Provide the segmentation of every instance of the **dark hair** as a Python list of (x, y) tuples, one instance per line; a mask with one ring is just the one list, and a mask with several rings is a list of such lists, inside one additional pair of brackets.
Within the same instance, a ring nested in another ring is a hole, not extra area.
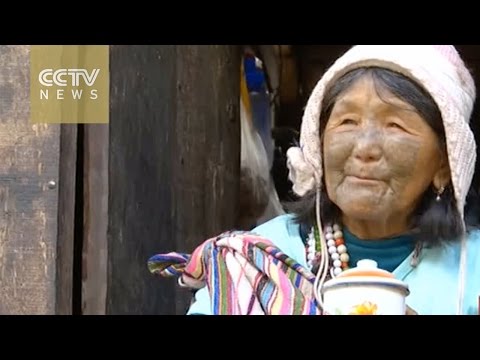
[[(439, 139), (440, 145), (446, 153), (446, 145), (445, 134), (441, 114), (435, 102), (428, 92), (415, 82), (395, 71), (377, 67), (367, 67), (353, 70), (344, 75), (338, 80), (326, 91), (322, 104), (319, 133), (323, 143), (323, 133), (327, 122), (338, 97), (362, 77), (370, 75), (373, 80), (377, 94), (381, 97), (382, 91), (387, 91), (414, 107), (434, 131)], [(430, 245), (435, 245), (459, 239), (462, 233), (462, 220), (457, 208), (452, 185), (448, 184), (439, 201), (436, 201), (437, 194), (432, 185), (424, 194), (417, 207), (409, 219), (411, 227), (417, 230), (415, 234), (417, 241)], [(296, 202), (291, 204), (288, 208), (295, 214), (296, 222), (309, 227), (315, 222), (315, 190), (308, 193)], [(328, 197), (324, 183), (323, 182), (321, 197), (321, 216), (323, 224), (332, 224), (340, 221), (341, 211)], [(465, 216), (469, 222), (475, 221), (475, 217)], [(475, 195), (471, 190), (470, 197)]]

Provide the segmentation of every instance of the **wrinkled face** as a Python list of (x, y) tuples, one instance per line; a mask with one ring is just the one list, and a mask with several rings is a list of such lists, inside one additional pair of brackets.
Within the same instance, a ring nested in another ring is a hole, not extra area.
[(446, 157), (440, 149), (438, 138), (431, 128), (412, 106), (384, 90), (379, 98), (371, 76), (364, 76), (358, 80), (338, 97), (324, 131), (323, 148), (326, 189), (330, 198), (342, 211), (343, 215), (356, 220), (379, 221), (407, 216), (413, 212), (423, 194), (431, 184), (438, 180), (446, 162)]

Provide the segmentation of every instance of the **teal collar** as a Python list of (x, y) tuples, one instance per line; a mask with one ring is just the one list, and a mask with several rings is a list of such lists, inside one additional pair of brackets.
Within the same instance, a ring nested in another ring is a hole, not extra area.
[(350, 267), (355, 267), (358, 260), (365, 259), (375, 260), (378, 264), (379, 268), (392, 272), (412, 253), (415, 247), (414, 235), (404, 235), (383, 239), (370, 240), (360, 239), (350, 232), (346, 227), (342, 229), (350, 260)]

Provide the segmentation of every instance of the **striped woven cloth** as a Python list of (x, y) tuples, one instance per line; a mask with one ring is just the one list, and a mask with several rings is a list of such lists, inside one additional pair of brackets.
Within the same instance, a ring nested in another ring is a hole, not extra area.
[(251, 233), (238, 231), (224, 233), (203, 243), (190, 255), (178, 253), (160, 254), (149, 259), (148, 264), (149, 270), (154, 274), (166, 277), (180, 277), (184, 285), (195, 289), (207, 286), (211, 297), (213, 314), (220, 315), (317, 315), (321, 313), (313, 293), (313, 286), (315, 275), (282, 252), (267, 239)]

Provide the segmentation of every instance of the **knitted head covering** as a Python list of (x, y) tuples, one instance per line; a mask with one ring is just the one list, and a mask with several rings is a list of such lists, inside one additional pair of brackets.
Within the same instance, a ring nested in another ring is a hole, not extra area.
[[(353, 69), (372, 66), (385, 68), (398, 72), (415, 81), (428, 91), (436, 103), (441, 113), (445, 131), (448, 157), (454, 194), (460, 215), (464, 219), (464, 209), (466, 197), (474, 174), (476, 157), (476, 145), (469, 123), (476, 95), (474, 80), (454, 47), (450, 45), (359, 45), (351, 48), (331, 66), (317, 84), (308, 101), (302, 121), (300, 143), (301, 148), (295, 147), (289, 149), (287, 162), (294, 191), (301, 196), (310, 190), (320, 189), (323, 174), (320, 143), (319, 124), (322, 101), (326, 90), (342, 76)], [(463, 301), (463, 275), (466, 259), (465, 241), (463, 241), (462, 250), (459, 304)]]
[(322, 100), (326, 89), (347, 72), (360, 67), (374, 66), (386, 68), (400, 73), (415, 81), (426, 89), (435, 101), (441, 112), (445, 130), (448, 156), (454, 193), (459, 212), (462, 217), (466, 198), (474, 173), (476, 157), (476, 147), (473, 134), (469, 126), (469, 122), (476, 94), (474, 80), (454, 47), (449, 45), (359, 45), (350, 49), (332, 65), (315, 87), (308, 101), (302, 122), (300, 143), (302, 149), (295, 147), (288, 150), (288, 164), (294, 191), (301, 196), (320, 185), (323, 173), (322, 168), (319, 128), (319, 121)]

